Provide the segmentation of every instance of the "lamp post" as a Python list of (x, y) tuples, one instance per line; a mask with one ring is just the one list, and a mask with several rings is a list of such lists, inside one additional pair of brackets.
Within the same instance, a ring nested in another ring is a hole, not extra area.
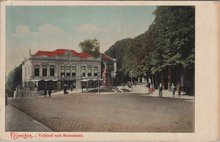
[(115, 78), (116, 74), (116, 72), (112, 71), (114, 72), (111, 72), (112, 85), (113, 87), (113, 79)]
[(100, 93), (100, 86), (99, 81), (99, 77), (101, 73), (99, 72), (97, 73), (98, 77), (98, 93)]
[(82, 82), (83, 77), (83, 73), (80, 74), (81, 83), (80, 81), (81, 85), (81, 90), (82, 88), (81, 92), (83, 93), (83, 80)]

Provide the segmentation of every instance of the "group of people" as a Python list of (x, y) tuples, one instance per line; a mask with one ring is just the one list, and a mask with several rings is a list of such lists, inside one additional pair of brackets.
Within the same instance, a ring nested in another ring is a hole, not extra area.
[[(67, 92), (68, 88), (68, 86), (65, 82), (64, 85), (64, 89), (63, 87), (64, 91), (63, 89), (64, 93), (64, 94), (68, 94), (68, 90)], [(74, 86), (74, 84), (71, 84), (69, 87), (72, 93)]]
[[(182, 90), (182, 88), (179, 82), (176, 87), (174, 84), (175, 83), (172, 83), (171, 87), (171, 91), (174, 98), (176, 94), (176, 90), (177, 92), (179, 97), (180, 97)], [(155, 91), (154, 87), (152, 83), (148, 83), (147, 85), (149, 94), (150, 93), (153, 93)], [(158, 89), (159, 93), (159, 97), (163, 97), (163, 88), (162, 83), (159, 83)]]
[(47, 95), (48, 93), (49, 99), (51, 97), (52, 89), (52, 85), (50, 84), (46, 85), (45, 84), (44, 92), (44, 96), (46, 99)]

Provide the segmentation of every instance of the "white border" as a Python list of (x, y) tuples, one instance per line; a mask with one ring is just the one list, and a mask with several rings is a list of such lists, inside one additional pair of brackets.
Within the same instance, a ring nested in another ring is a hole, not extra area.
[[(195, 88), (196, 92), (195, 103), (195, 120), (196, 118), (195, 127), (195, 133), (96, 133), (88, 132), (80, 133), (84, 135), (84, 138), (68, 139), (36, 139), (34, 140), (59, 141), (69, 141), (67, 140), (76, 141), (147, 141), (145, 140), (152, 141), (214, 141), (218, 139), (218, 128), (215, 124), (219, 121), (217, 115), (217, 110), (218, 102), (219, 98), (216, 93), (218, 91), (215, 88), (218, 84), (217, 80), (210, 75), (218, 74), (217, 69), (218, 50), (217, 41), (217, 31), (215, 31), (215, 27), (219, 24), (215, 24), (214, 21), (216, 17), (216, 12), (217, 10), (215, 6), (216, 2), (186, 1), (188, 2), (180, 1), (61, 1), (5, 1), (1, 3), (1, 63), (2, 67), (1, 70), (1, 79), (0, 83), (1, 87), (0, 94), (1, 92), (1, 100), (3, 101), (5, 85), (5, 39), (5, 6), (146, 6), (165, 5), (170, 6), (175, 5), (179, 5), (196, 6), (196, 54), (195, 81), (196, 83)], [(1, 117), (1, 132), (0, 139), (6, 139), (10, 140), (9, 133), (4, 133), (4, 117)], [(4, 103), (1, 103), (1, 116), (5, 116), (4, 113)], [(211, 50), (207, 47), (211, 47)]]

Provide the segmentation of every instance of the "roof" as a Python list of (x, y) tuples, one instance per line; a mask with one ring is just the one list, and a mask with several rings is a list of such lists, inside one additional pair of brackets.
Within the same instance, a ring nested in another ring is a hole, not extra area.
[(81, 52), (79, 53), (73, 50), (67, 49), (57, 49), (53, 51), (36, 51), (38, 52), (33, 55), (36, 56), (45, 56), (49, 57), (62, 56), (66, 54), (66, 52), (70, 51), (73, 57), (74, 56), (82, 58), (86, 58), (93, 57), (93, 56), (87, 53), (83, 52)]

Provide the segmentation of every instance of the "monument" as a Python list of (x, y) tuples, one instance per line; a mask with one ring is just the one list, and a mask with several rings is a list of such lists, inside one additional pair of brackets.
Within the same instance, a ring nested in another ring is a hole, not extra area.
[(104, 70), (102, 75), (103, 77), (103, 81), (102, 86), (107, 87), (107, 88), (111, 86), (110, 79), (110, 72), (108, 71), (107, 62), (105, 61), (103, 61), (104, 67), (105, 65)]

